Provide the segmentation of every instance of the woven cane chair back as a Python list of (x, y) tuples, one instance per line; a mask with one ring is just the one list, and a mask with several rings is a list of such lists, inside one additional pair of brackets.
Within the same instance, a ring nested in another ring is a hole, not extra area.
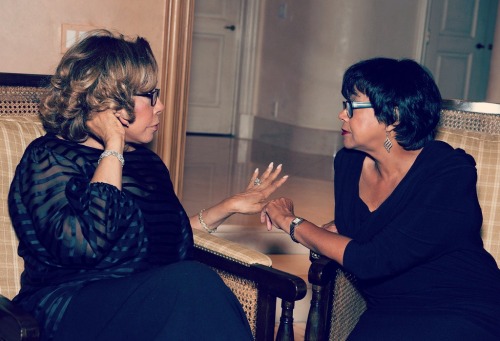
[[(15, 169), (27, 146), (31, 141), (45, 133), (38, 116), (39, 99), (43, 97), (46, 91), (43, 86), (50, 81), (50, 77), (35, 75), (9, 74), (0, 73), (0, 199), (0, 233), (0, 340), (18, 339), (19, 334), (25, 335), (22, 340), (36, 340), (39, 331), (33, 318), (20, 310), (10, 301), (20, 290), (20, 277), (24, 267), (23, 260), (17, 256), (18, 241), (11, 225), (7, 201), (8, 193)], [(293, 339), (293, 314), (294, 302), (303, 298), (307, 290), (306, 284), (301, 278), (272, 268), (272, 262), (268, 256), (239, 244), (195, 230), (194, 233), (196, 256), (198, 260), (212, 267), (235, 294), (241, 303), (248, 319), (255, 339), (260, 340), (289, 340)], [(281, 314), (278, 330), (275, 334), (275, 318), (277, 297), (282, 301)]]
[[(456, 148), (461, 148), (474, 157), (478, 173), (478, 195), (483, 214), (482, 236), (485, 249), (490, 252), (500, 266), (500, 108), (500, 104), (472, 102), (457, 100), (443, 100), (442, 113), (436, 139), (444, 141)], [(360, 315), (367, 309), (363, 298), (356, 288), (356, 279), (350, 274), (345, 272), (340, 268), (335, 267), (333, 272), (335, 279), (324, 288), (329, 292), (327, 301), (328, 305), (325, 318), (329, 340), (346, 340), (348, 336), (358, 321)]]
[(438, 132), (437, 139), (443, 140), (456, 148), (462, 148), (475, 158), (478, 175), (477, 187), (479, 200), (483, 214), (483, 225), (481, 231), (485, 249), (491, 253), (500, 266), (500, 133), (500, 104), (477, 102), (470, 102), (458, 100), (444, 100), (441, 123)]

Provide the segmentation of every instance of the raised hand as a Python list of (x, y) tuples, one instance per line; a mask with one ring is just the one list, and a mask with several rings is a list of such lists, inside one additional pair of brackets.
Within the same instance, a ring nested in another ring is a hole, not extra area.
[(86, 123), (88, 128), (92, 133), (96, 137), (103, 143), (105, 149), (111, 149), (121, 153), (123, 150), (125, 142), (125, 127), (129, 125), (128, 121), (124, 118), (128, 114), (123, 110), (117, 111), (110, 109), (104, 111), (93, 113), (90, 119)]
[(278, 177), (282, 170), (282, 165), (280, 164), (274, 170), (274, 164), (271, 162), (264, 172), (259, 178), (259, 169), (255, 170), (251, 178), (245, 191), (232, 196), (226, 199), (230, 206), (231, 213), (254, 214), (259, 213), (263, 208), (267, 202), (269, 196), (277, 190), (288, 179), (288, 175), (278, 178)]

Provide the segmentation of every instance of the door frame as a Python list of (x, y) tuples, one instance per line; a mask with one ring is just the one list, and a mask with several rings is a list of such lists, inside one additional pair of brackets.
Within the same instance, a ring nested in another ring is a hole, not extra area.
[(415, 57), (418, 62), (422, 64), (424, 60), (429, 36), (427, 29), (430, 18), (431, 4), (432, 0), (421, 0), (422, 2), (419, 11), (418, 16), (418, 20), (419, 26), (417, 30), (417, 35), (416, 46)]
[[(164, 112), (160, 119), (161, 127), (153, 143), (152, 148), (161, 158), (169, 169), (171, 178), (176, 193), (181, 199), (183, 181), (186, 134), (192, 39), (194, 20), (194, 0), (165, 0), (165, 14), (163, 46), (160, 63), (160, 86), (163, 90), (160, 97), (165, 106)], [(235, 120), (237, 129), (237, 136), (244, 138), (251, 138), (253, 131), (253, 120), (255, 104), (255, 87), (258, 80), (256, 72), (259, 52), (259, 33), (260, 1), (243, 0), (243, 14), (241, 57), (237, 107)]]
[(192, 37), (194, 14), (194, 0), (165, 0), (164, 31), (161, 59), (159, 63), (160, 74), (159, 85), (162, 90), (160, 98), (166, 108), (160, 117), (160, 127), (152, 148), (160, 157), (169, 169), (171, 178), (176, 194), (180, 197), (182, 193), (186, 131), (186, 122), (188, 102)]

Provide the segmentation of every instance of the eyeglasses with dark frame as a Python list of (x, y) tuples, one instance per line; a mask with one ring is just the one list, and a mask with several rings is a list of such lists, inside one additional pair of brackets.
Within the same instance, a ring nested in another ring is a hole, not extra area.
[(349, 119), (353, 117), (353, 110), (357, 109), (368, 108), (373, 108), (371, 102), (354, 102), (349, 100), (341, 102), (343, 103), (343, 110), (346, 110), (347, 114), (347, 115)]
[(155, 89), (149, 92), (145, 93), (139, 93), (134, 95), (137, 96), (148, 97), (150, 100), (151, 106), (154, 107), (156, 103), (160, 93), (160, 89), (159, 88), (155, 88)]

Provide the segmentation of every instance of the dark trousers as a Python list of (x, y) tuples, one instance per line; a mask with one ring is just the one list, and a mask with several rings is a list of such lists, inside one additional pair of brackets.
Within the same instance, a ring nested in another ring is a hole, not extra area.
[(200, 263), (192, 261), (184, 261), (123, 278), (98, 281), (88, 285), (72, 299), (53, 340), (59, 341), (120, 340), (252, 340), (252, 335), (245, 314), (236, 298), (215, 272)]

